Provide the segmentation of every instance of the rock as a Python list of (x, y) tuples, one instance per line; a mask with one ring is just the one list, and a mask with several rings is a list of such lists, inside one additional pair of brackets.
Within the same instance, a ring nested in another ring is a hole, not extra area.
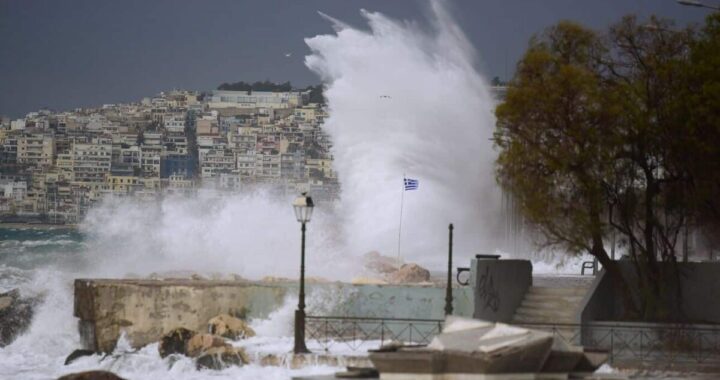
[(35, 305), (40, 301), (36, 298), (21, 298), (18, 288), (8, 292), (0, 294), (0, 347), (8, 345), (18, 336), (24, 332), (29, 326), (32, 320)]
[(232, 339), (245, 338), (256, 336), (254, 330), (244, 321), (226, 314), (222, 314), (211, 319), (208, 323), (209, 333)]
[(79, 358), (85, 356), (90, 356), (95, 354), (95, 352), (91, 350), (83, 349), (76, 349), (67, 357), (64, 363), (64, 365), (68, 365), (70, 364)]
[(388, 283), (384, 280), (376, 278), (364, 277), (356, 277), (351, 280), (351, 284), (356, 285), (384, 285)]
[(411, 263), (402, 265), (400, 269), (395, 272), (389, 274), (387, 277), (388, 282), (394, 284), (417, 283), (426, 282), (430, 281), (430, 273), (427, 269), (423, 268), (416, 264)]
[(180, 327), (182, 328), (177, 328), (171, 331), (164, 336), (162, 338), (159, 345), (159, 352), (161, 357), (164, 358), (172, 354), (178, 353), (179, 354), (187, 355), (187, 344), (190, 339), (197, 334), (196, 332)]
[(244, 351), (240, 348), (236, 348), (229, 345), (221, 347), (214, 347), (202, 353), (196, 360), (196, 367), (199, 369), (209, 369), (220, 370), (233, 365), (240, 366), (249, 363), (249, 359)]
[(196, 334), (187, 342), (186, 351), (186, 355), (190, 357), (198, 357), (202, 353), (216, 347), (224, 347), (228, 345), (223, 338), (215, 335), (209, 334)]
[(57, 379), (59, 380), (126, 380), (118, 376), (111, 372), (97, 370), (99, 371), (90, 371), (68, 374)]

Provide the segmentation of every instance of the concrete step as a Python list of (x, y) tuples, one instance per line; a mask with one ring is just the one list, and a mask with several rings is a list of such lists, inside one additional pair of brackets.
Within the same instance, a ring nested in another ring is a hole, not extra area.
[(564, 310), (536, 309), (526, 308), (522, 306), (516, 310), (515, 316), (519, 316), (522, 315), (539, 319), (548, 320), (553, 320), (554, 318), (563, 319), (572, 319), (575, 315), (574, 310)]
[(579, 302), (575, 302), (562, 299), (552, 299), (542, 300), (528, 299), (524, 299), (521, 304), (522, 307), (530, 308), (535, 309), (551, 309), (556, 310), (561, 309), (566, 310), (564, 309), (576, 310), (578, 306)]
[(585, 286), (563, 287), (534, 286), (529, 288), (520, 306), (516, 311), (513, 320), (516, 323), (523, 323), (570, 324), (575, 323), (576, 312), (580, 304), (589, 288)]
[(545, 317), (541, 316), (520, 314), (516, 314), (513, 319), (512, 323), (519, 324), (527, 323), (534, 324), (532, 323), (541, 324), (570, 324), (575, 323), (574, 317)]
[(542, 303), (562, 302), (566, 303), (575, 304), (579, 304), (582, 300), (584, 296), (559, 296), (553, 295), (531, 294), (526, 294), (524, 301), (526, 300), (531, 302)]
[(587, 287), (568, 287), (564, 288), (554, 287), (541, 287), (531, 286), (529, 289), (528, 294), (535, 295), (542, 295), (571, 296), (577, 296), (582, 297), (587, 293), (588, 289)]

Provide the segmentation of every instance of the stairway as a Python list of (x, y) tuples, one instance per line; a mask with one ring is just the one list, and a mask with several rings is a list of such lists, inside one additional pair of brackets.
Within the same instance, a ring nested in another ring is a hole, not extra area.
[(588, 290), (588, 286), (556, 287), (530, 286), (521, 304), (516, 311), (511, 323), (530, 327), (534, 324), (561, 325), (559, 326), (538, 326), (541, 330), (552, 329), (565, 340), (572, 343), (577, 341), (578, 330), (571, 326), (561, 326), (565, 324), (577, 324), (576, 316), (583, 298)]

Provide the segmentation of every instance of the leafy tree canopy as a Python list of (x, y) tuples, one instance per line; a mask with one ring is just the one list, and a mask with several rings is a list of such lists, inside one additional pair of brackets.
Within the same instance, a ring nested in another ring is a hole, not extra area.
[(668, 286), (678, 276), (675, 264), (678, 258), (680, 236), (690, 228), (700, 230), (708, 226), (719, 226), (720, 215), (720, 76), (717, 69), (720, 65), (720, 18), (711, 16), (700, 34), (691, 29), (677, 30), (671, 21), (652, 18), (647, 22), (640, 22), (633, 16), (626, 17), (602, 34), (570, 22), (561, 22), (533, 38), (510, 83), (505, 101), (496, 108), (497, 124), (495, 142), (499, 149), (497, 176), (500, 183), (517, 201), (521, 213), (537, 232), (541, 245), (557, 247), (571, 253), (588, 253), (596, 257), (609, 272), (622, 294), (629, 294), (627, 283), (604, 249), (610, 234), (617, 234), (636, 269), (641, 295), (639, 301), (626, 296), (626, 311), (648, 319), (670, 318), (664, 301), (674, 289)]

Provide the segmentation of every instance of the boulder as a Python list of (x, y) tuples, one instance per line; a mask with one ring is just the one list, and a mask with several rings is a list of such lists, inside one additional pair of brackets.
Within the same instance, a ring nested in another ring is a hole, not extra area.
[(228, 345), (223, 338), (215, 335), (209, 334), (196, 334), (187, 342), (186, 349), (186, 355), (190, 357), (198, 357), (200, 354), (209, 350), (212, 348), (220, 347), (224, 347)]
[(5, 293), (0, 293), (0, 348), (12, 343), (14, 339), (25, 331), (31, 323), (34, 312), (34, 308), (40, 299), (34, 298), (21, 298), (18, 288)]
[(126, 380), (118, 376), (111, 372), (98, 370), (96, 371), (90, 371), (68, 374), (57, 379), (59, 380)]
[(249, 358), (242, 348), (236, 348), (229, 345), (221, 347), (213, 347), (202, 353), (196, 360), (196, 367), (199, 369), (209, 369), (220, 370), (234, 365), (239, 366), (249, 363)]
[(172, 354), (180, 354), (187, 355), (187, 344), (191, 338), (198, 333), (181, 327), (171, 331), (164, 336), (162, 338), (159, 345), (159, 353), (162, 358), (164, 358)]
[(388, 282), (392, 284), (421, 283), (430, 281), (430, 273), (427, 269), (423, 268), (416, 264), (412, 263), (403, 265), (396, 272), (390, 273), (387, 277)]
[(387, 284), (387, 281), (381, 279), (368, 277), (356, 277), (351, 280), (351, 284), (356, 285), (383, 285)]
[(246, 338), (255, 336), (254, 330), (243, 320), (231, 316), (227, 314), (222, 314), (211, 319), (208, 323), (209, 333), (232, 339)]

